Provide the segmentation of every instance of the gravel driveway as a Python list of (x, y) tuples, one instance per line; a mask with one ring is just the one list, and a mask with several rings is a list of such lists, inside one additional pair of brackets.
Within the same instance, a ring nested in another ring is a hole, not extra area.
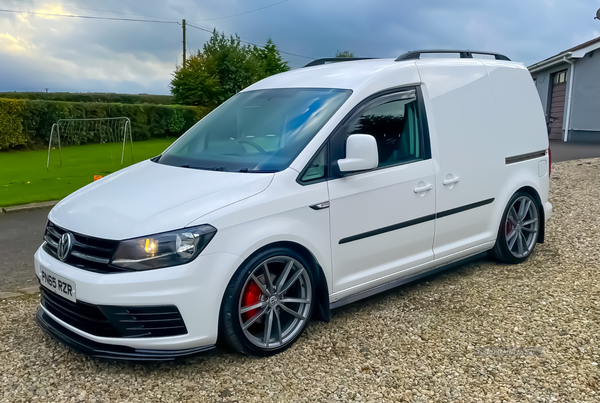
[(599, 402), (600, 324), (600, 159), (565, 162), (553, 165), (550, 201), (554, 204), (554, 215), (548, 226), (546, 241), (525, 264), (511, 266), (483, 261), (392, 290), (384, 294), (335, 310), (331, 323), (313, 322), (303, 337), (288, 351), (268, 359), (257, 359), (221, 351), (176, 364), (144, 365), (101, 363), (72, 352), (45, 336), (32, 321), (38, 298), (28, 296), (0, 300), (0, 402), (38, 401), (153, 402), (203, 401), (218, 402), (333, 402), (337, 401), (382, 402)]

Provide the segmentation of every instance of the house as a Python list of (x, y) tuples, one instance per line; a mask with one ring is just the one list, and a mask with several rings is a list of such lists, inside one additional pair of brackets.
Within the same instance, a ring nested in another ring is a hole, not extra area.
[(553, 120), (549, 137), (552, 140), (594, 142), (600, 143), (600, 50), (600, 37), (593, 39), (534, 64), (528, 67), (536, 85), (548, 121)]

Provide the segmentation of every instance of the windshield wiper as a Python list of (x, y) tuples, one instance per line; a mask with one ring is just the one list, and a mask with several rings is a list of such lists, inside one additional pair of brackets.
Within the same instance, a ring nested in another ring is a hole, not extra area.
[(272, 173), (279, 172), (279, 170), (273, 169), (267, 170), (255, 169), (243, 168), (238, 171), (238, 172), (242, 172), (261, 173)]
[(226, 167), (206, 167), (192, 166), (189, 164), (183, 164), (185, 165), (180, 165), (180, 167), (187, 168), (205, 170), (222, 171), (226, 171)]

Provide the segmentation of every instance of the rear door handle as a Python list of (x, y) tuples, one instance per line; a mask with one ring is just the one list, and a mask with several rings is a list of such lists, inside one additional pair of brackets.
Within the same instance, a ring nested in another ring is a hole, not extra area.
[(451, 178), (453, 179), (448, 179), (443, 181), (443, 185), (446, 186), (457, 183), (460, 181), (460, 177), (456, 176), (458, 177)]
[(414, 193), (418, 193), (427, 191), (432, 189), (433, 187), (432, 183), (427, 185), (414, 188)]

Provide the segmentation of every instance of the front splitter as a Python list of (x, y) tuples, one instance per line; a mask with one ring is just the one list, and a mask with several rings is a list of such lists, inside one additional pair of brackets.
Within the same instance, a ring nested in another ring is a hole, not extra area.
[(61, 325), (52, 318), (40, 307), (37, 312), (35, 319), (36, 323), (47, 333), (56, 340), (77, 351), (86, 355), (100, 359), (111, 360), (145, 362), (153, 362), (172, 361), (192, 357), (213, 349), (214, 345), (196, 347), (187, 349), (171, 350), (140, 349), (124, 346), (100, 343), (88, 339), (75, 333)]

